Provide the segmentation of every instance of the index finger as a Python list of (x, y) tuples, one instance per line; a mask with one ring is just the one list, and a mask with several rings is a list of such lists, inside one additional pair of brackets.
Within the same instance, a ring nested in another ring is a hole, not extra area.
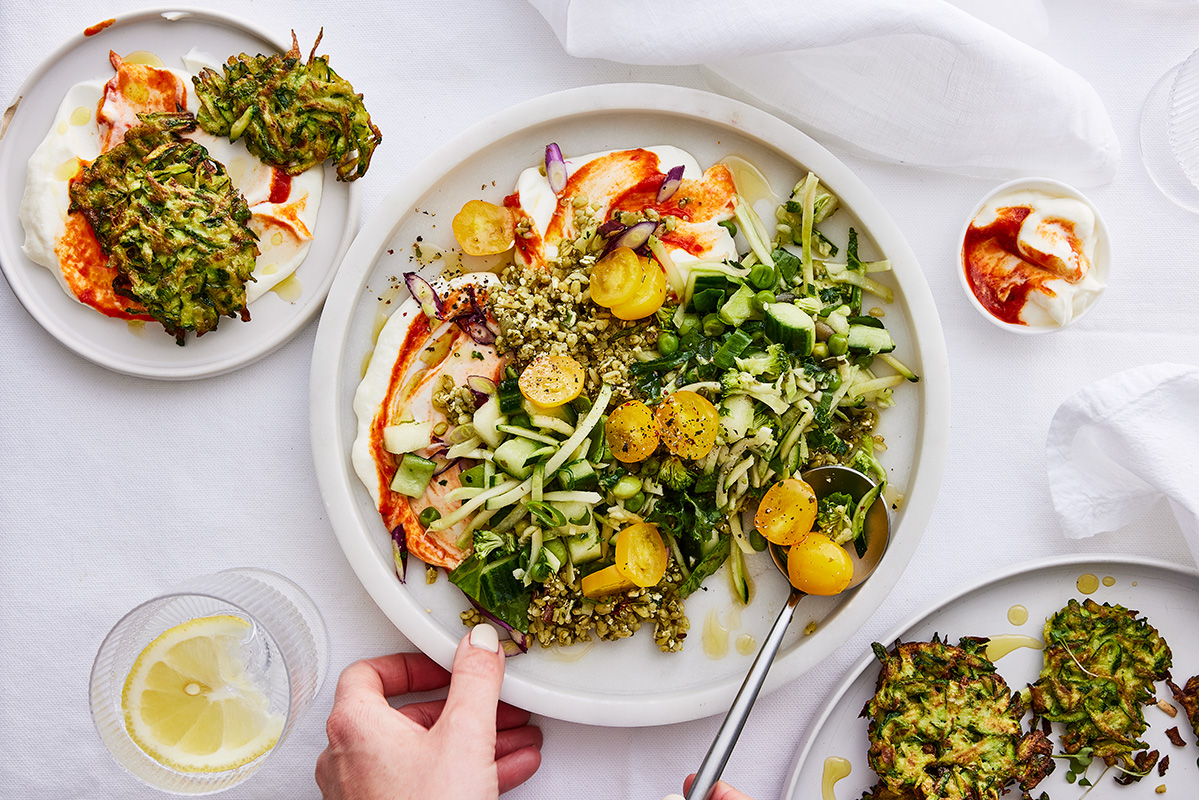
[(444, 687), (449, 684), (449, 674), (425, 654), (417, 653), (400, 653), (361, 660), (350, 665), (342, 672), (337, 685), (334, 702), (338, 703), (350, 697), (358, 696), (391, 697), (413, 692), (420, 692)]

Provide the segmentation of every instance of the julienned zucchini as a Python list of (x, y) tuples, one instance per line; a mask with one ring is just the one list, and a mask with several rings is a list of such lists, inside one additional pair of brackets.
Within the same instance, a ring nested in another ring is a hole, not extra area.
[(768, 339), (782, 345), (788, 352), (802, 356), (811, 355), (815, 339), (815, 324), (811, 316), (801, 309), (788, 303), (771, 303), (766, 307), (763, 327), (763, 331)]
[(419, 497), (423, 495), (436, 469), (436, 462), (423, 458), (412, 453), (405, 453), (397, 465), (396, 471), (390, 485), (391, 490), (400, 494), (410, 497)]

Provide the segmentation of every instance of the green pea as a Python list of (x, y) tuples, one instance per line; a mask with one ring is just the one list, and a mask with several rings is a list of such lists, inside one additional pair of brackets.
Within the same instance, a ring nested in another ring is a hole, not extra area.
[(829, 348), (827, 344), (823, 342), (817, 342), (813, 344), (812, 357), (818, 360), (821, 360), (828, 357), (829, 353)]
[(624, 508), (632, 513), (637, 513), (644, 505), (647, 499), (645, 493), (640, 491), (624, 502)]
[(704, 317), (702, 321), (702, 330), (705, 336), (712, 338), (718, 337), (726, 331), (726, 325), (715, 312)]
[(748, 277), (749, 282), (756, 288), (761, 290), (772, 289), (775, 285), (777, 281), (775, 270), (771, 267), (765, 264), (757, 264), (752, 268)]
[(617, 499), (628, 500), (642, 490), (642, 482), (637, 476), (627, 475), (620, 478), (613, 488), (612, 493)]
[(870, 353), (865, 353), (858, 356), (854, 359), (854, 363), (862, 369), (869, 369), (872, 365), (874, 359), (874, 355)]
[(421, 525), (426, 527), (441, 518), (441, 513), (435, 508), (431, 506), (421, 511), (419, 515), (418, 520)]
[(657, 348), (660, 355), (665, 357), (672, 355), (679, 349), (679, 338), (675, 333), (668, 331), (663, 331), (659, 333), (657, 344)]
[(836, 356), (844, 355), (848, 350), (848, 339), (846, 334), (840, 333), (835, 333), (829, 337), (827, 344), (829, 355)]
[(753, 306), (760, 310), (764, 311), (767, 306), (776, 301), (775, 294), (770, 291), (765, 290), (757, 292), (753, 297), (752, 302)]
[(764, 551), (767, 546), (767, 542), (763, 535), (755, 528), (749, 532), (749, 542), (751, 546), (755, 551), (760, 552)]

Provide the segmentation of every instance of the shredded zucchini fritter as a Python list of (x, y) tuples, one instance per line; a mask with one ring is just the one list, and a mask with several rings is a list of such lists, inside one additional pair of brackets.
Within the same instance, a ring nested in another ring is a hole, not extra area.
[(213, 160), (203, 146), (180, 136), (196, 129), (196, 120), (188, 113), (139, 114), (140, 124), (126, 132), (123, 142), (95, 159), (70, 186), (71, 211), (79, 211), (86, 218), (116, 274), (112, 287), (117, 294), (137, 301), (183, 345), (188, 330), (200, 335), (216, 328), (221, 315), (247, 319), (245, 284), (251, 277), (258, 252), (255, 235), (247, 225), (251, 211), (221, 164)]
[(381, 132), (371, 121), (360, 94), (356, 94), (351, 84), (331, 69), (325, 56), (314, 55), (321, 38), (319, 34), (307, 62), (302, 62), (295, 32), (289, 53), (251, 57), (245, 54), (230, 57), (220, 73), (207, 68), (192, 80), (201, 105), (196, 118), (205, 132), (235, 140), (245, 137), (248, 150), (264, 162), (295, 176), (329, 159), (337, 161), (338, 180), (352, 181), (366, 173), (374, 150), (381, 140)]
[(1075, 599), (1046, 622), (1044, 633), (1044, 662), (1038, 681), (1031, 686), (1031, 705), (1037, 715), (1066, 725), (1061, 744), (1066, 753), (1077, 753), (1084, 747), (1092, 747), (1094, 755), (1110, 762), (1119, 756), (1129, 763), (1132, 752), (1148, 748), (1139, 738), (1147, 728), (1142, 707), (1154, 700), (1153, 682), (1167, 677), (1172, 657), (1170, 648), (1153, 627), (1135, 612), (1118, 605), (1099, 604), (1088, 598), (1081, 604)]
[(887, 800), (910, 798), (917, 800), (996, 800), (1009, 784), (1018, 780), (1025, 794), (1053, 770), (1050, 742), (1041, 731), (1023, 732), (1020, 721), (1024, 711), (1019, 695), (1013, 693), (985, 655), (986, 639), (967, 637), (954, 647), (935, 637), (931, 642), (897, 643), (891, 651), (876, 643), (873, 649), (882, 666), (875, 696), (866, 704), (861, 716), (870, 716), (868, 761), (881, 780), (865, 797)]

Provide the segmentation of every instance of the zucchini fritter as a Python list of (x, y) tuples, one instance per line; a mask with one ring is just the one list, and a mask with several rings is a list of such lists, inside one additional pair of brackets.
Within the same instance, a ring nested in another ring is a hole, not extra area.
[(80, 211), (90, 225), (111, 267), (117, 271), (112, 286), (117, 295), (136, 300), (183, 346), (187, 330), (200, 335), (217, 327), (220, 316), (238, 316), (247, 321), (245, 282), (251, 278), (257, 255), (257, 237), (247, 225), (251, 215), (246, 202), (220, 163), (213, 160), (203, 146), (180, 136), (196, 129), (196, 120), (187, 112), (138, 115), (142, 123), (126, 132), (122, 143), (97, 157), (70, 185), (71, 211)]
[(248, 150), (264, 162), (295, 176), (331, 158), (337, 161), (338, 180), (352, 181), (366, 173), (374, 150), (381, 140), (381, 132), (372, 122), (359, 94), (355, 93), (352, 85), (331, 69), (325, 56), (315, 56), (320, 34), (306, 63), (302, 61), (297, 41), (293, 31), (293, 45), (287, 54), (231, 56), (221, 72), (205, 68), (192, 82), (201, 105), (196, 118), (206, 132), (236, 141), (244, 136)]
[(1167, 677), (1172, 657), (1170, 648), (1153, 627), (1136, 612), (1118, 605), (1099, 604), (1088, 598), (1081, 604), (1074, 600), (1047, 621), (1044, 630), (1044, 663), (1038, 681), (1031, 686), (1031, 704), (1035, 714), (1066, 725), (1061, 744), (1066, 753), (1077, 753), (1084, 747), (1093, 747), (1093, 754), (1112, 764), (1118, 756), (1130, 765), (1133, 752), (1149, 747), (1139, 738), (1147, 728), (1142, 707), (1154, 700), (1153, 682)]
[(1013, 693), (985, 655), (986, 638), (966, 637), (954, 648), (936, 637), (931, 642), (897, 643), (890, 652), (877, 643), (872, 647), (882, 666), (875, 696), (866, 704), (861, 716), (870, 716), (868, 761), (881, 781), (866, 797), (924, 800), (996, 800), (1012, 781), (1019, 781), (1025, 795), (1053, 770), (1050, 743), (1041, 731), (1023, 732), (1020, 721), (1024, 711), (1019, 695)]

